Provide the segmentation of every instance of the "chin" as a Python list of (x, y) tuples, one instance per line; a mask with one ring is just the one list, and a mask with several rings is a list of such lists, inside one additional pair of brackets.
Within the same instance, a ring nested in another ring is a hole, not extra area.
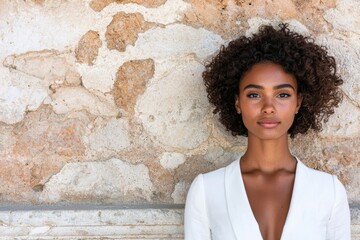
[(281, 138), (288, 138), (288, 133), (287, 131), (283, 133), (275, 132), (266, 131), (268, 132), (264, 133), (266, 132), (258, 133), (253, 133), (249, 134), (249, 136), (252, 135), (252, 136), (261, 140), (277, 140)]

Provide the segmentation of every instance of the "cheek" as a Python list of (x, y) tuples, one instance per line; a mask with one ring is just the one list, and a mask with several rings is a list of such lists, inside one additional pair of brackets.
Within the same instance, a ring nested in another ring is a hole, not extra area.
[(291, 112), (296, 110), (296, 101), (292, 101), (290, 102), (278, 102), (277, 106), (278, 110), (282, 111), (283, 112)]

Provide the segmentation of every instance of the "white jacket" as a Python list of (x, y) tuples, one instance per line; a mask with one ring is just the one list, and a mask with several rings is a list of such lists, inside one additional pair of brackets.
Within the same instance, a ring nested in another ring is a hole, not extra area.
[[(187, 196), (185, 210), (185, 240), (257, 240), (262, 238), (259, 228), (248, 201), (240, 169), (239, 159), (226, 167), (204, 174), (200, 174), (194, 179)], [(336, 240), (350, 240), (350, 212), (345, 189), (336, 176), (321, 172), (307, 167), (298, 159), (291, 202), (281, 238), (283, 240)]]

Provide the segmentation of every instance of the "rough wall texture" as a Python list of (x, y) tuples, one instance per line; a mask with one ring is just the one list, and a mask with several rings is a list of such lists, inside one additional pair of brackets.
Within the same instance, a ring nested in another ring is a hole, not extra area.
[(360, 93), (359, 74), (360, 56), (360, 2), (355, 0), (314, 0), (310, 1), (282, 0), (99, 0), (85, 1), (43, 0), (21, 1), (4, 0), (0, 2), (0, 132), (0, 203), (5, 204), (86, 204), (183, 204), (190, 183), (196, 175), (225, 165), (239, 156), (246, 149), (246, 138), (234, 138), (227, 133), (212, 114), (201, 79), (204, 64), (226, 41), (242, 34), (250, 35), (263, 23), (288, 22), (292, 28), (304, 34), (315, 36), (317, 42), (327, 46), (331, 54), (336, 57), (339, 69), (345, 81), (343, 86), (344, 100), (321, 133), (297, 137), (291, 144), (294, 153), (308, 165), (337, 175), (346, 187), (352, 208), (354, 223), (358, 224), (359, 215), (356, 206), (360, 206)]

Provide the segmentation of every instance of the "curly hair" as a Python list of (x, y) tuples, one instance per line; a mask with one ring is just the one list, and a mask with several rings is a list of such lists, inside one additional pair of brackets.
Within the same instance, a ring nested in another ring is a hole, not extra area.
[(338, 106), (342, 99), (342, 93), (339, 87), (344, 81), (337, 75), (336, 63), (334, 58), (328, 55), (326, 47), (315, 44), (313, 39), (299, 34), (290, 30), (287, 24), (278, 24), (279, 30), (269, 25), (264, 25), (259, 28), (259, 32), (251, 37), (247, 37), (243, 36), (230, 42), (226, 47), (222, 46), (219, 53), (210, 62), (206, 64), (203, 74), (203, 78), (206, 88), (209, 102), (215, 106), (213, 113), (219, 113), (219, 120), (234, 136), (238, 135), (247, 136), (247, 130), (240, 116), (235, 109), (235, 98), (239, 92), (239, 82), (247, 71), (255, 64), (267, 61), (281, 65), (285, 72), (292, 74), (296, 79), (298, 86), (298, 92), (302, 94), (303, 98), (302, 104), (288, 132), (292, 138), (299, 133), (303, 134), (312, 129), (317, 132), (322, 130), (322, 121), (328, 121), (329, 116), (334, 113), (334, 108)]

